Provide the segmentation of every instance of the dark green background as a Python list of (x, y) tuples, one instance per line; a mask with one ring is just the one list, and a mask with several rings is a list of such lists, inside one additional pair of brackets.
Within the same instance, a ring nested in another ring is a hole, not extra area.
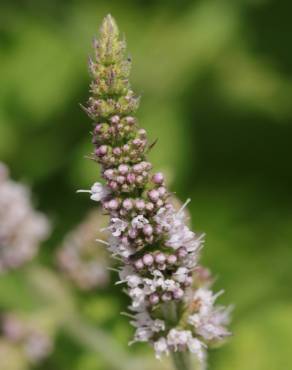
[[(132, 86), (142, 97), (139, 118), (152, 140), (159, 139), (151, 154), (151, 159), (157, 168), (166, 172), (172, 189), (181, 199), (192, 198), (191, 209), (194, 230), (206, 232), (207, 238), (202, 260), (217, 276), (216, 289), (226, 289), (222, 302), (235, 304), (232, 327), (234, 337), (221, 349), (211, 351), (209, 370), (287, 370), (291, 367), (292, 321), (292, 249), (291, 150), (292, 128), (292, 45), (291, 2), (278, 0), (196, 1), (137, 0), (95, 1), (48, 0), (30, 1), (2, 0), (0, 16), (0, 158), (10, 166), (13, 177), (32, 185), (36, 206), (50, 216), (54, 229), (52, 237), (43, 247), (39, 259), (48, 266), (54, 266), (54, 251), (65, 232), (82, 220), (85, 213), (93, 204), (85, 197), (75, 194), (76, 189), (89, 187), (100, 176), (97, 166), (83, 157), (91, 151), (90, 136), (90, 121), (78, 106), (88, 98), (87, 56), (91, 53), (91, 43), (103, 16), (110, 12), (117, 20), (122, 32), (126, 34), (129, 52), (133, 59)], [(76, 295), (81, 310), (96, 327), (102, 326), (125, 346), (131, 334), (127, 320), (118, 316), (119, 311), (125, 309), (127, 301), (115, 287), (110, 291)], [(109, 369), (97, 356), (81, 348), (64, 333), (59, 332), (56, 351), (39, 369), (90, 370)], [(1, 283), (2, 305), (5, 309), (22, 303), (12, 295), (23, 290), (20, 271), (13, 276), (13, 283), (7, 278)]]

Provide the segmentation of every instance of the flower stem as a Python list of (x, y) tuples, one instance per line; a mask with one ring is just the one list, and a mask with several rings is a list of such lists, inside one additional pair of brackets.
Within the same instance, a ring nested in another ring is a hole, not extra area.
[(190, 356), (188, 352), (173, 352), (172, 355), (173, 363), (176, 370), (191, 370), (190, 361)]
[[(191, 370), (190, 359), (189, 353), (187, 352), (182, 352), (176, 351), (178, 352), (172, 352), (172, 357), (174, 366), (176, 370)], [(166, 320), (169, 324), (176, 325), (178, 320), (177, 305), (173, 302), (168, 302), (163, 305), (162, 308), (164, 315), (164, 316)]]

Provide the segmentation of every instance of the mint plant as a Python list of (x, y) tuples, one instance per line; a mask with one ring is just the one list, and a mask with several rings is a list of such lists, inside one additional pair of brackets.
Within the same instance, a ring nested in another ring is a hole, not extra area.
[(188, 227), (184, 210), (188, 202), (177, 211), (173, 204), (171, 194), (166, 186), (163, 174), (159, 172), (152, 173), (152, 166), (146, 157), (151, 147), (145, 129), (141, 128), (135, 114), (139, 104), (139, 98), (132, 90), (129, 81), (131, 62), (125, 51), (126, 46), (125, 41), (120, 39), (118, 28), (113, 18), (109, 14), (103, 21), (98, 39), (94, 43), (94, 58), (89, 60), (89, 69), (92, 80), (90, 87), (90, 96), (87, 105), (84, 109), (93, 122), (92, 140), (94, 148), (91, 158), (99, 164), (104, 183), (95, 183), (88, 191), (92, 200), (100, 202), (105, 213), (109, 215), (109, 224), (106, 230), (109, 234), (108, 249), (119, 262), (119, 284), (124, 284), (131, 301), (128, 314), (135, 329), (135, 334), (132, 342), (147, 342), (152, 345), (158, 359), (164, 354), (172, 354), (176, 368), (180, 370), (190, 369), (190, 352), (194, 354), (201, 363), (205, 362), (208, 345), (222, 341), (230, 333), (226, 328), (229, 318), (230, 309), (215, 305), (216, 298), (222, 293), (213, 294), (210, 288), (212, 280), (208, 271), (200, 265), (199, 259), (204, 237), (193, 232)]

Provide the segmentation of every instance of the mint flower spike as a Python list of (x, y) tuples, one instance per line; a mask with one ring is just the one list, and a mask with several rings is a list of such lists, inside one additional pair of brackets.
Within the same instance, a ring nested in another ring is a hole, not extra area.
[(1, 341), (5, 343), (6, 342), (19, 350), (22, 354), (24, 362), (26, 361), (32, 365), (38, 365), (49, 356), (53, 349), (53, 341), (49, 334), (41, 327), (37, 321), (27, 317), (23, 317), (12, 312), (5, 313), (2, 313), (0, 320), (1, 336)]
[(120, 40), (117, 25), (109, 14), (103, 21), (98, 40), (94, 42), (95, 58), (89, 61), (89, 69), (93, 80), (90, 86), (91, 96), (88, 101), (86, 111), (93, 120), (93, 142), (95, 149), (91, 157), (100, 164), (102, 176), (106, 184), (95, 183), (89, 192), (93, 200), (100, 201), (104, 211), (109, 215), (110, 221), (106, 230), (109, 234), (108, 249), (120, 262), (118, 284), (123, 283), (131, 300), (128, 314), (135, 329), (135, 334), (132, 342), (149, 342), (153, 347), (158, 359), (164, 354), (172, 354), (176, 368), (180, 370), (190, 370), (189, 352), (193, 353), (199, 362), (204, 363), (208, 346), (223, 339), (230, 334), (225, 327), (229, 320), (229, 309), (214, 305), (218, 294), (214, 295), (210, 289), (212, 280), (208, 271), (199, 265), (199, 256), (203, 242), (203, 236), (192, 232), (187, 225), (185, 210), (187, 203), (178, 211), (173, 204), (173, 200), (165, 185), (164, 175), (160, 172), (151, 174), (152, 165), (147, 160), (146, 154), (150, 148), (148, 143), (146, 130), (140, 128), (135, 114), (139, 101), (129, 85), (130, 60), (125, 56), (125, 41)]
[(31, 201), (31, 195), (29, 189), (24, 185), (14, 181), (10, 178), (8, 169), (4, 163), (0, 162), (0, 275), (9, 271), (20, 267), (34, 258), (38, 252), (41, 243), (49, 236), (51, 227), (47, 217), (33, 208)]
[[(110, 263), (108, 256), (104, 248), (96, 248), (96, 244), (95, 241), (99, 241), (99, 243), (108, 244), (104, 239), (106, 239), (107, 235), (101, 232), (96, 236), (97, 229), (105, 225), (105, 216), (102, 214), (100, 209), (95, 209), (87, 214), (83, 221), (67, 234), (63, 240), (61, 245), (57, 253), (57, 259), (58, 265), (66, 277), (70, 279), (80, 290), (86, 291), (90, 291), (97, 288), (105, 288), (109, 283), (109, 274), (108, 267)], [(97, 236), (103, 239), (96, 239)]]

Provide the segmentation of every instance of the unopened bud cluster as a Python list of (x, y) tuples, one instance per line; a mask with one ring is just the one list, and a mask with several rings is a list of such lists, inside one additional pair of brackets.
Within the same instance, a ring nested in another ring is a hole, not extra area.
[(8, 171), (5, 165), (0, 162), (0, 273), (20, 266), (34, 257), (38, 250), (40, 244), (48, 235), (50, 229), (48, 221), (46, 217), (32, 208), (30, 200), (30, 194), (27, 188), (22, 184), (14, 182), (9, 178)]
[(140, 129), (135, 114), (139, 100), (131, 90), (128, 79), (130, 68), (130, 61), (124, 56), (125, 42), (120, 40), (117, 27), (111, 16), (107, 16), (102, 24), (99, 40), (95, 42), (95, 59), (90, 61), (90, 70), (93, 80), (91, 87), (91, 95), (86, 111), (93, 120), (93, 142), (95, 149), (91, 157), (101, 165), (101, 172), (106, 184), (95, 183), (89, 191), (93, 200), (101, 202), (103, 209), (111, 216), (107, 230), (110, 234), (108, 249), (121, 260), (119, 283), (127, 284), (127, 292), (131, 299), (130, 307), (132, 323), (136, 329), (134, 341), (146, 341), (152, 344), (158, 357), (164, 353), (188, 350), (196, 354), (199, 359), (203, 360), (206, 346), (210, 342), (217, 341), (229, 334), (224, 326), (229, 318), (226, 311), (213, 305), (217, 296), (212, 294), (206, 281), (201, 285), (195, 277), (201, 269), (198, 264), (199, 252), (203, 243), (202, 236), (193, 233), (188, 227), (184, 212), (185, 205), (179, 211), (174, 207), (162, 173), (151, 173), (152, 166), (147, 160), (146, 154), (150, 148), (145, 129)]

